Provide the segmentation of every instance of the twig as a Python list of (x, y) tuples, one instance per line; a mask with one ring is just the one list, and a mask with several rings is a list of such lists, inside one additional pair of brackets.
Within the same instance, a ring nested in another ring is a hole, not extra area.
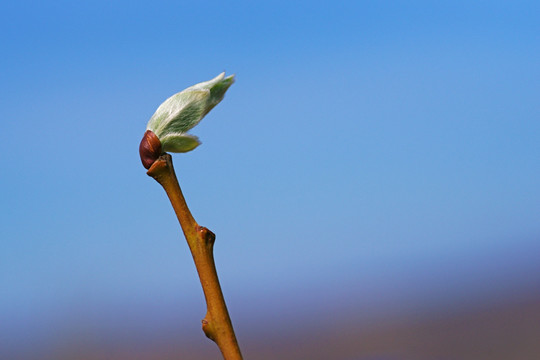
[(193, 257), (207, 303), (207, 312), (202, 322), (202, 328), (207, 337), (214, 341), (218, 346), (225, 360), (241, 360), (242, 357), (221, 289), (215, 266), (213, 254), (213, 247), (216, 235), (205, 227), (199, 226), (193, 217), (185, 201), (174, 170), (171, 155), (164, 153), (152, 164), (147, 173), (163, 186), (170, 200), (181, 226)]

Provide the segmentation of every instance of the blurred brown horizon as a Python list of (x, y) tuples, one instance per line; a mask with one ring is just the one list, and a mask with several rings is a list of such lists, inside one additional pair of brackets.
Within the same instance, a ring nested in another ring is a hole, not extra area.
[[(356, 309), (357, 313), (346, 308), (337, 313), (307, 314), (297, 317), (292, 316), (273, 319), (273, 324), (238, 317), (235, 326), (245, 359), (265, 359), (411, 360), (415, 359), (436, 360), (504, 360), (532, 360), (540, 357), (540, 293), (519, 292), (487, 305), (449, 304), (447, 309), (396, 312), (369, 320), (360, 315), (362, 308)], [(145, 328), (147, 324), (134, 321), (119, 328), (115, 332), (84, 329), (85, 325), (81, 323), (81, 331), (75, 331), (70, 335), (64, 331), (56, 344), (33, 348), (33, 343), (10, 353), (0, 353), (2, 359), (53, 359), (118, 360), (217, 359), (222, 358), (216, 346), (199, 331), (188, 333), (187, 327), (192, 331), (195, 324), (178, 322), (168, 329), (157, 329), (153, 336), (146, 338), (136, 328)], [(270, 319), (268, 314), (260, 318)]]

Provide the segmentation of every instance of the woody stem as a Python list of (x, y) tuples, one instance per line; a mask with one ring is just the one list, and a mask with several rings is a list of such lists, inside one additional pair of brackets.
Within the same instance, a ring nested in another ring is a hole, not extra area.
[(153, 163), (147, 173), (163, 186), (170, 200), (181, 226), (194, 260), (203, 290), (207, 306), (207, 312), (205, 317), (202, 321), (202, 328), (207, 337), (214, 341), (219, 348), (225, 360), (241, 360), (242, 356), (236, 338), (219, 282), (213, 255), (213, 247), (215, 239), (215, 235), (205, 227), (199, 226), (193, 217), (187, 205), (179, 185), (172, 163), (172, 157), (168, 154), (163, 154)]

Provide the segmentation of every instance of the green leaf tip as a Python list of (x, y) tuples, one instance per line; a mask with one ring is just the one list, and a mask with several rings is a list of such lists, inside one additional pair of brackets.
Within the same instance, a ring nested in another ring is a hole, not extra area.
[(196, 84), (170, 97), (161, 104), (148, 122), (147, 129), (151, 131), (157, 136), (161, 143), (164, 152), (187, 152), (196, 148), (200, 143), (197, 137), (186, 133), (199, 123), (205, 115), (221, 101), (229, 87), (234, 83), (234, 74), (226, 77), (224, 72), (210, 80)]

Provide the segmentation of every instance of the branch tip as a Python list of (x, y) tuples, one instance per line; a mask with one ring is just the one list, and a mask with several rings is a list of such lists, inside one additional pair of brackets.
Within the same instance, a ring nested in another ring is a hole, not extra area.
[(147, 130), (144, 135), (140, 143), (139, 150), (141, 161), (143, 165), (148, 170), (154, 162), (159, 158), (162, 153), (162, 147), (161, 143), (159, 139), (151, 130)]

